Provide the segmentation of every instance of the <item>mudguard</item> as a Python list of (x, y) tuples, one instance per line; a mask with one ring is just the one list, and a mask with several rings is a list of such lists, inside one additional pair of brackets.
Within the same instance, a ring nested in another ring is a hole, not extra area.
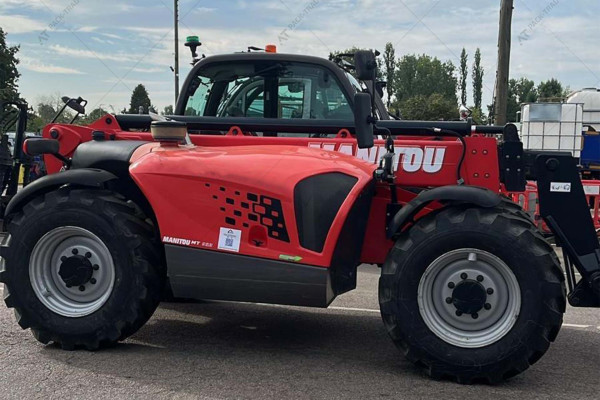
[(118, 179), (115, 175), (105, 170), (86, 168), (64, 171), (56, 174), (48, 175), (39, 179), (28, 185), (15, 195), (8, 204), (4, 213), (5, 217), (20, 210), (27, 202), (33, 198), (51, 191), (66, 184), (70, 184), (87, 187), (98, 188), (103, 188), (106, 182), (113, 180)]
[(399, 233), (402, 228), (406, 223), (411, 222), (417, 213), (430, 203), (434, 201), (444, 202), (457, 201), (469, 203), (488, 208), (495, 207), (501, 203), (501, 199), (498, 194), (488, 189), (477, 187), (452, 185), (454, 186), (444, 186), (421, 192), (418, 196), (404, 206), (401, 210), (397, 212), (388, 225), (386, 229), (386, 234), (388, 239)]

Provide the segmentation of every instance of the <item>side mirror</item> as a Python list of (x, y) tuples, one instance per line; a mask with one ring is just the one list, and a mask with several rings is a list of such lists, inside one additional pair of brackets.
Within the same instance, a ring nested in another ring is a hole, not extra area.
[(368, 80), (374, 80), (376, 76), (377, 64), (375, 55), (372, 51), (368, 50), (359, 50), (354, 54), (354, 58), (355, 70), (357, 79), (365, 81)]
[(371, 111), (371, 96), (367, 93), (356, 93), (354, 97), (354, 110), (355, 132), (359, 148), (370, 148), (374, 146), (374, 138)]
[(24, 141), (23, 146), (23, 152), (30, 156), (37, 156), (45, 154), (50, 154), (54, 155), (59, 154), (59, 141), (53, 139), (33, 138), (29, 138)]

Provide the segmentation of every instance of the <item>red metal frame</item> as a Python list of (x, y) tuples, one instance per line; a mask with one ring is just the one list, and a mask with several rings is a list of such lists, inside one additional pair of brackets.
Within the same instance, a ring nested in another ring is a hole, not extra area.
[[(216, 245), (224, 214), (245, 211), (225, 203), (228, 193), (234, 201), (253, 191), (281, 200), (290, 242), (269, 239), (269, 247), (252, 246), (253, 237), (264, 238), (264, 233), (250, 225), (241, 227), (243, 240), (239, 253), (257, 257), (277, 259), (282, 255), (298, 256), (307, 264), (326, 267), (330, 265), (335, 245), (346, 216), (358, 195), (372, 179), (372, 175), (380, 159), (386, 153), (384, 140), (376, 140), (372, 149), (359, 149), (349, 132), (340, 131), (335, 138), (283, 137), (261, 137), (248, 134), (238, 127), (231, 127), (228, 135), (212, 135), (194, 134), (190, 137), (196, 148), (164, 147), (156, 143), (143, 146), (134, 153), (131, 162), (131, 175), (148, 199), (155, 211), (163, 239), (189, 242), (189, 246), (217, 250)], [(463, 150), (461, 142), (453, 137), (403, 137), (395, 141), (397, 195), (400, 203), (408, 203), (420, 189), (457, 184), (457, 169)], [(344, 173), (357, 178), (358, 182), (338, 212), (321, 253), (316, 253), (301, 247), (298, 239), (292, 198), (294, 185), (305, 177), (330, 171)], [(466, 185), (485, 187), (496, 192), (500, 190), (497, 142), (493, 137), (475, 135), (465, 138), (466, 150), (460, 174)], [(113, 115), (107, 115), (89, 126), (81, 126), (54, 124), (44, 128), (43, 137), (59, 139), (61, 155), (71, 156), (79, 144), (91, 140), (93, 130), (104, 131), (107, 140), (152, 140), (151, 133), (122, 131)], [(383, 263), (393, 242), (385, 237), (386, 209), (391, 200), (388, 184), (379, 183), (371, 207), (361, 258), (365, 263)], [(63, 164), (51, 156), (46, 156), (47, 169), (50, 174), (59, 171)], [(247, 214), (243, 212), (239, 223), (246, 223)], [(433, 204), (424, 214), (437, 207)]]

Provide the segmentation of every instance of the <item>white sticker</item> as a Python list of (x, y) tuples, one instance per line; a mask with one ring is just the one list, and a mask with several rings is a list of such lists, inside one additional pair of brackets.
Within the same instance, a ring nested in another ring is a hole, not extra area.
[(220, 232), (218, 243), (218, 249), (236, 252), (239, 252), (241, 237), (242, 232), (239, 230), (221, 227)]
[(569, 182), (551, 182), (550, 189), (551, 192), (562, 192), (567, 193), (571, 192), (571, 183)]
[(600, 195), (600, 186), (598, 186), (584, 185), (584, 193), (587, 195)]

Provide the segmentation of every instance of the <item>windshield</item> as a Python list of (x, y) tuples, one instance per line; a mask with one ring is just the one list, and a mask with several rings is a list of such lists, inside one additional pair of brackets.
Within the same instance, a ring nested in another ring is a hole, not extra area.
[[(196, 116), (273, 118), (324, 119), (334, 119), (353, 120), (353, 114), (348, 95), (335, 75), (322, 66), (308, 63), (264, 60), (250, 60), (252, 61), (224, 62), (211, 64), (200, 70), (190, 83), (186, 93), (188, 99), (183, 115)], [(360, 90), (360, 84), (353, 78), (353, 90)]]

